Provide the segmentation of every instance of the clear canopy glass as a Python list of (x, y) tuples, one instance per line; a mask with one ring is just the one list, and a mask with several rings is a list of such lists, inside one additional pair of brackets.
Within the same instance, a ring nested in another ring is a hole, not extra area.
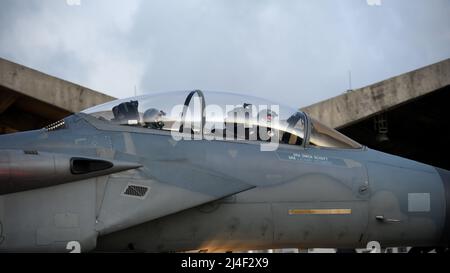
[[(91, 115), (99, 119), (120, 125), (135, 126), (151, 129), (175, 132), (187, 132), (193, 135), (200, 134), (206, 137), (247, 140), (266, 141), (277, 139), (280, 143), (296, 145), (302, 145), (304, 140), (306, 121), (306, 115), (291, 107), (260, 98), (232, 93), (218, 92), (186, 91), (177, 91), (147, 95), (117, 100), (87, 109), (83, 113)], [(329, 147), (337, 143), (339, 147), (350, 148), (355, 148), (354, 142), (331, 128), (323, 131), (322, 126), (316, 124), (314, 134), (314, 145)], [(320, 134), (327, 135), (320, 138)], [(339, 141), (334, 141), (335, 137)]]

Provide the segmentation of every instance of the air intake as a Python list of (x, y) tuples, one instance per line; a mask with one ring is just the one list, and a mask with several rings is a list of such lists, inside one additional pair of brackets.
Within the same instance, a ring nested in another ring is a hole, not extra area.
[(123, 193), (123, 195), (125, 195), (135, 197), (142, 199), (144, 199), (146, 196), (149, 189), (148, 187), (144, 186), (129, 184), (128, 185)]
[(71, 173), (76, 175), (85, 174), (93, 172), (106, 170), (111, 168), (114, 166), (112, 162), (101, 160), (92, 159), (86, 158), (71, 158), (70, 165), (71, 163)]

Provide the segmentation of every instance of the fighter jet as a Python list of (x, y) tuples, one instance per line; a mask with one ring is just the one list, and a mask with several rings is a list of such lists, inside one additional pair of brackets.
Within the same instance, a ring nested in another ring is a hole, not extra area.
[(43, 129), (0, 136), (0, 252), (180, 252), (197, 250), (213, 252), (287, 248), (328, 248), (349, 249), (364, 248), (375, 241), (383, 247), (410, 246), (414, 249), (446, 251), (450, 240), (450, 172), (411, 160), (369, 149), (294, 108), (258, 98), (229, 93), (194, 90), (154, 94), (113, 101), (72, 115)]

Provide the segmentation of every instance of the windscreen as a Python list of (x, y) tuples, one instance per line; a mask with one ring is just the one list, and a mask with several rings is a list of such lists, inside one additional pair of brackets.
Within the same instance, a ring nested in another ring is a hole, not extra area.
[(358, 143), (335, 130), (331, 128), (312, 118), (311, 119), (311, 133), (309, 141), (309, 145), (314, 146), (332, 148), (359, 149), (363, 147)]

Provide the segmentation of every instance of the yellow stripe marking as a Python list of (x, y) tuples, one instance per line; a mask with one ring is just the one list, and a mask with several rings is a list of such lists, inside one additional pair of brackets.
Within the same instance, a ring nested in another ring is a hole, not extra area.
[(353, 213), (351, 209), (291, 209), (288, 211), (289, 215), (344, 215)]

